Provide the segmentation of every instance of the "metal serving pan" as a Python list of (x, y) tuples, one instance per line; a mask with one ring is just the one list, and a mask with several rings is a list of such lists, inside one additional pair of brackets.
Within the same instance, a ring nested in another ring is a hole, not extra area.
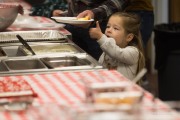
[(62, 55), (54, 56), (44, 57), (40, 58), (41, 61), (50, 68), (52, 69), (63, 70), (82, 70), (87, 69), (85, 70), (91, 69), (102, 68), (102, 66), (95, 60), (90, 56), (88, 55), (84, 55), (70, 54), (72, 55), (68, 54), (70, 55)]
[(39, 59), (33, 58), (22, 58), (20, 59), (6, 59), (2, 60), (2, 62), (6, 67), (9, 71), (14, 71), (18, 72), (18, 71), (20, 72), (21, 71), (25, 72), (38, 71), (46, 69), (48, 69)]
[(95, 59), (90, 56), (86, 54), (59, 54), (57, 55), (51, 55), (48, 57), (35, 55), (35, 56), (14, 57), (2, 59), (0, 63), (0, 76), (9, 75), (30, 74), (35, 73), (47, 73), (59, 71), (75, 71), (90, 70), (94, 70), (103, 69), (103, 68)]
[(38, 30), (34, 31), (20, 31), (4, 32), (0, 32), (0, 43), (6, 43), (19, 42), (19, 41), (16, 36), (18, 33), (21, 36), (27, 41), (33, 42), (34, 40), (34, 42), (41, 41), (54, 41), (63, 42), (67, 42), (67, 36), (63, 34), (56, 30)]
[[(81, 53), (85, 54), (85, 52), (83, 50), (73, 43), (46, 43), (36, 42), (32, 42), (28, 44), (32, 47), (32, 48), (34, 52), (38, 55), (44, 56), (56, 54), (61, 54), (61, 53), (63, 54), (74, 53), (72, 54), (77, 53)], [(5, 54), (5, 56), (9, 57), (13, 57), (28, 56), (32, 56), (32, 55), (29, 50), (28, 50), (22, 45), (18, 45), (20, 46), (4, 46), (0, 47), (0, 49), (3, 53), (1, 54)], [(0, 59), (2, 58), (0, 55)]]
[(20, 46), (8, 46), (4, 47), (1, 47), (1, 48), (4, 52), (7, 57), (13, 57), (24, 56), (28, 56), (18, 47)]
[[(44, 45), (46, 44), (42, 45), (30, 45), (33, 50), (34, 51), (36, 55), (45, 55), (52, 54), (67, 53), (65, 54), (70, 53), (86, 53), (83, 50), (73, 43), (59, 43), (57, 44), (50, 44)], [(23, 53), (27, 55), (32, 55), (32, 53), (23, 46), (19, 46), (20, 50), (21, 48), (21, 51), (25, 52)]]
[(81, 66), (85, 66), (86, 64), (86, 66), (91, 64), (91, 62), (86, 59), (82, 58), (84, 59), (79, 58), (75, 56), (65, 56), (63, 57), (53, 57), (41, 58), (42, 62), (43, 61), (53, 68), (56, 68), (54, 69), (64, 67)]

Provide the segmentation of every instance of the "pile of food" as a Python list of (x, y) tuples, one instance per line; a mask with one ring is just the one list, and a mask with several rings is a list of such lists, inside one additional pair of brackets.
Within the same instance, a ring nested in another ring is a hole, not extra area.
[(78, 18), (78, 20), (88, 20), (92, 19), (88, 16), (82, 18)]

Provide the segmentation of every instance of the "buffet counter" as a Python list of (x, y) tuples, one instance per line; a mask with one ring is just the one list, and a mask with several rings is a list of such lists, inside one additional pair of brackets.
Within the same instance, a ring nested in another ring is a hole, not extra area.
[[(117, 71), (102, 70), (98, 70), (94, 71), (80, 71), (58, 72), (46, 74), (34, 74), (26, 75), (8, 76), (0, 77), (0, 80), (24, 80), (28, 82), (37, 95), (37, 97), (35, 97), (31, 107), (21, 111), (4, 111), (0, 112), (0, 120), (39, 120), (43, 118), (47, 118), (44, 120), (56, 120), (54, 118), (58, 118), (58, 120), (64, 119), (64, 116), (71, 116), (71, 113), (66, 113), (62, 116), (61, 117), (62, 111), (66, 111), (60, 107), (62, 106), (60, 105), (67, 106), (72, 109), (76, 109), (79, 104), (85, 103), (86, 99), (86, 87), (88, 85), (81, 81), (85, 81), (89, 84), (93, 83), (106, 82), (114, 82), (114, 84), (121, 82), (122, 84), (126, 83), (126, 87), (131, 91), (139, 91), (144, 93), (142, 100), (139, 105), (140, 110), (140, 114), (138, 116), (138, 120), (180, 120), (180, 114), (179, 114), (164, 103), (158, 99), (154, 98), (149, 92), (145, 91), (141, 88), (127, 79), (118, 72)], [(49, 119), (48, 115), (49, 112), (53, 113)], [(56, 111), (57, 107), (61, 112)], [(52, 110), (54, 106), (54, 111)]]

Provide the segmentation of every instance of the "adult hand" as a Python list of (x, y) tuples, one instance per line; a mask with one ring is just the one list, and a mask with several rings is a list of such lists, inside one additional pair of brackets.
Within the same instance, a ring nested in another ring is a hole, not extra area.
[(66, 13), (67, 15), (67, 12), (66, 11), (58, 10), (54, 10), (52, 14), (52, 16), (58, 17), (59, 16), (65, 16)]
[(22, 5), (19, 4), (18, 7), (18, 14), (19, 12), (22, 16), (24, 13), (24, 11)]
[(101, 31), (101, 27), (100, 29), (99, 23), (100, 22), (96, 21), (96, 27), (95, 28), (91, 28), (89, 31), (90, 37), (94, 39), (98, 40), (102, 37), (103, 33)]
[(86, 10), (78, 14), (77, 18), (83, 18), (87, 16), (89, 16), (90, 19), (94, 19), (94, 13), (90, 10)]
[[(94, 13), (90, 10), (86, 10), (82, 12), (77, 15), (77, 18), (83, 18), (87, 16), (91, 19), (94, 19)], [(93, 23), (90, 22), (86, 24), (77, 24), (74, 26), (82, 27), (83, 28), (87, 28)]]

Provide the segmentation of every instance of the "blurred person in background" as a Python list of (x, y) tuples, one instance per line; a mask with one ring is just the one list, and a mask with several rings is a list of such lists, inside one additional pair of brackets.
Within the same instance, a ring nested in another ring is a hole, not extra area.
[[(146, 64), (146, 67), (149, 71), (150, 69), (150, 58), (148, 58), (148, 48), (147, 50), (148, 41), (150, 40), (152, 32), (153, 32), (154, 24), (154, 14), (152, 2), (151, 0), (130, 0), (130, 4), (126, 7), (125, 11), (130, 13), (134, 13), (138, 15), (141, 19), (141, 25), (140, 30), (143, 43), (144, 48), (144, 52)], [(147, 77), (143, 78), (146, 79), (146, 78)], [(146, 82), (148, 82), (147, 80)]]
[[(141, 20), (141, 25), (140, 29), (143, 45), (144, 49), (145, 63), (145, 67), (149, 70), (150, 68), (149, 63), (150, 61), (148, 57), (147, 52), (148, 48), (147, 50), (148, 41), (150, 40), (152, 32), (153, 32), (154, 24), (154, 14), (152, 2), (151, 0), (130, 0), (130, 4), (126, 7), (125, 11), (130, 13), (134, 13), (138, 15), (139, 15), (139, 16)], [(143, 88), (151, 92), (152, 92), (152, 89), (150, 85), (148, 80), (147, 79), (146, 74), (143, 78), (143, 81), (141, 83)]]
[(143, 42), (144, 48), (146, 48), (147, 44), (150, 39), (154, 26), (154, 15), (152, 1), (150, 0), (130, 0), (130, 4), (127, 6), (125, 10), (126, 12), (135, 13), (140, 16), (141, 20), (141, 27), (140, 29)]
[(41, 16), (48, 17), (48, 18), (52, 17), (54, 13), (52, 12), (54, 11), (58, 12), (62, 12), (66, 10), (67, 10), (67, 4), (66, 0), (36, 0), (38, 1), (32, 0), (24, 0), (27, 2), (32, 5), (32, 7), (30, 11), (31, 11), (30, 15), (33, 16)]

